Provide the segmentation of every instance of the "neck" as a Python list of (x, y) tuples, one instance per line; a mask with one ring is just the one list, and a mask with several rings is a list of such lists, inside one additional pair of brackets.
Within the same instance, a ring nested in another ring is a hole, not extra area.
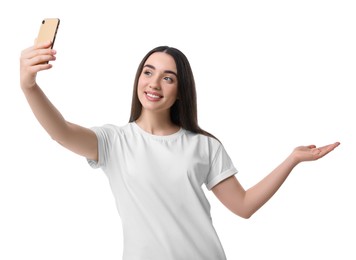
[(171, 121), (169, 113), (163, 113), (161, 114), (156, 112), (152, 113), (148, 111), (142, 110), (140, 117), (136, 120), (136, 124), (142, 128), (142, 129), (151, 134), (158, 135), (169, 135), (174, 133), (178, 131), (180, 127), (176, 125)]

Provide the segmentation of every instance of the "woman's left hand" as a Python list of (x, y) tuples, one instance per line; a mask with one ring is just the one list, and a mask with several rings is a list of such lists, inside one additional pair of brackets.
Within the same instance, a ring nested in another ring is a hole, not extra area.
[(293, 151), (291, 155), (297, 162), (297, 163), (305, 161), (312, 161), (317, 160), (323, 157), (340, 145), (339, 141), (334, 143), (320, 147), (316, 147), (315, 145), (303, 146), (296, 147)]

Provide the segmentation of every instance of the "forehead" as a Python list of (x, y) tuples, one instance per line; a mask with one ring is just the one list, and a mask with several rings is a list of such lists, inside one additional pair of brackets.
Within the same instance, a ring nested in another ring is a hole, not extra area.
[(155, 52), (149, 56), (145, 63), (145, 65), (151, 65), (155, 67), (155, 69), (164, 71), (165, 70), (169, 70), (175, 72), (177, 72), (176, 65), (174, 58), (170, 55), (166, 53), (162, 52)]

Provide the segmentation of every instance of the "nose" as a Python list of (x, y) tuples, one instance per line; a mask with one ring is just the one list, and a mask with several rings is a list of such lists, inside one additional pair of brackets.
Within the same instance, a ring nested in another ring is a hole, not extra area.
[(161, 90), (161, 87), (159, 83), (159, 78), (153, 78), (149, 85), (150, 88), (156, 90)]
[(156, 90), (161, 90), (161, 87), (157, 85), (150, 85), (150, 88)]

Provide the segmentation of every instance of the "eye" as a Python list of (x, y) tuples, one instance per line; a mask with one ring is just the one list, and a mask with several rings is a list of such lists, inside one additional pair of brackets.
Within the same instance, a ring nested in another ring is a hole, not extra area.
[(144, 70), (143, 73), (143, 74), (147, 76), (151, 76), (152, 74), (152, 72), (148, 70)]
[(168, 81), (169, 83), (173, 83), (174, 82), (173, 78), (169, 77), (164, 77), (164, 80)]

